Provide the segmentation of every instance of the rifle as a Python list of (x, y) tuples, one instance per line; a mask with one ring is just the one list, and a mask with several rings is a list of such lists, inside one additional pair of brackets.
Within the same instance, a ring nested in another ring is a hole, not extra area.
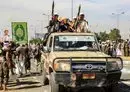
[(81, 5), (79, 5), (77, 16), (76, 20), (74, 24), (74, 28), (77, 29), (78, 23), (79, 18), (78, 18), (80, 14), (81, 9)]
[[(52, 18), (53, 18), (54, 14), (54, 6), (55, 8), (54, 0), (53, 0), (52, 4), (51, 17)], [(50, 22), (49, 20), (49, 25), (44, 28), (47, 28), (48, 32), (52, 31), (51, 30), (50, 26)], [(52, 20), (53, 19), (51, 19), (51, 20)]]
[(54, 9), (55, 5), (54, 0), (53, 0), (52, 7), (52, 18), (54, 15)]

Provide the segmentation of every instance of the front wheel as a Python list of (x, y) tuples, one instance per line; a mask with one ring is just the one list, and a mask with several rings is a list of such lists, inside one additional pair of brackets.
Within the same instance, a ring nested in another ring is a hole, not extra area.
[(42, 73), (42, 85), (45, 86), (43, 85), (48, 85), (49, 83), (49, 81), (47, 77), (46, 78), (47, 74), (46, 71), (43, 70)]
[(50, 76), (49, 84), (51, 88), (51, 92), (66, 92), (65, 87), (56, 83), (54, 73), (51, 73)]
[(104, 92), (120, 92), (119, 88), (119, 84), (117, 83), (115, 84), (113, 84), (106, 87), (104, 87)]

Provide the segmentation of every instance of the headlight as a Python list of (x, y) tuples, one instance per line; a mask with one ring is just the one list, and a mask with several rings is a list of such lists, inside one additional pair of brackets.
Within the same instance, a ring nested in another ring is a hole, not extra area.
[(123, 64), (121, 59), (113, 59), (115, 60), (111, 59), (109, 60), (108, 61), (107, 66), (107, 70), (110, 71), (121, 70), (123, 68)]
[(69, 72), (71, 68), (70, 66), (70, 64), (71, 66), (70, 61), (64, 60), (59, 60), (54, 62), (54, 67), (55, 71), (68, 71)]

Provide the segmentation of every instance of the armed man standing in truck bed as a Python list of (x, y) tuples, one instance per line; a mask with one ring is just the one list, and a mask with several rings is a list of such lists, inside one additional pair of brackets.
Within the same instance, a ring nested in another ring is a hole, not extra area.
[(52, 17), (52, 20), (49, 21), (49, 26), (47, 27), (48, 29), (48, 33), (53, 32), (57, 32), (59, 29), (59, 20), (58, 19), (59, 15), (55, 13)]
[(82, 12), (79, 16), (79, 17), (76, 27), (77, 25), (76, 29), (77, 27), (77, 32), (88, 32), (88, 21), (87, 21), (83, 18), (85, 18), (85, 16)]

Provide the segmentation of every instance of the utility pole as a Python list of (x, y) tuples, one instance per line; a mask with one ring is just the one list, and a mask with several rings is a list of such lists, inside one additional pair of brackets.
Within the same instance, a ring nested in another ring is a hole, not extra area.
[(124, 12), (120, 12), (122, 13), (112, 13), (112, 15), (115, 15), (117, 19), (116, 18), (117, 24), (117, 29), (121, 29), (119, 28), (120, 26), (120, 16), (126, 13)]
[(71, 17), (73, 20), (73, 2), (74, 4), (73, 0), (71, 0)]

